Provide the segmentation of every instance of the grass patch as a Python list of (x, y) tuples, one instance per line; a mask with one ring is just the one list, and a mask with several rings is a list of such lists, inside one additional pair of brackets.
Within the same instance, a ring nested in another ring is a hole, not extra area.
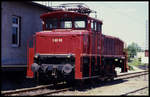
[(143, 65), (147, 65), (143, 63), (141, 63), (141, 61), (135, 58), (130, 62), (128, 62), (129, 70), (134, 70), (133, 66), (137, 66), (136, 67)]
[(133, 70), (134, 71), (133, 65), (129, 64), (128, 63), (129, 70)]
[(132, 61), (127, 64), (130, 65), (131, 67), (131, 65), (135, 66), (142, 65), (142, 63), (137, 59), (133, 59)]

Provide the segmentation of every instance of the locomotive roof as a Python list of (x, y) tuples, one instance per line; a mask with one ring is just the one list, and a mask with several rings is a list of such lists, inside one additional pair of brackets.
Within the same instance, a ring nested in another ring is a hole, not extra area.
[(42, 19), (49, 17), (61, 17), (61, 16), (66, 14), (70, 17), (81, 16), (86, 17), (90, 19), (92, 19), (96, 21), (98, 21), (102, 23), (102, 21), (88, 16), (89, 15), (82, 14), (77, 12), (63, 11), (53, 11), (55, 12), (50, 12), (42, 14), (40, 17)]
[(40, 17), (42, 18), (49, 17), (53, 17), (62, 15), (66, 14), (74, 16), (74, 15), (77, 16), (83, 16), (87, 17), (87, 15), (78, 13), (76, 12), (62, 11), (56, 11), (52, 12), (49, 12), (41, 15)]

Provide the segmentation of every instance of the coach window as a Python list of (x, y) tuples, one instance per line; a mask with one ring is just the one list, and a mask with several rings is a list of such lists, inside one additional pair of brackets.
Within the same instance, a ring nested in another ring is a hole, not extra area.
[(20, 36), (19, 38), (20, 30), (20, 17), (16, 16), (12, 16), (12, 47), (19, 47), (19, 42)]

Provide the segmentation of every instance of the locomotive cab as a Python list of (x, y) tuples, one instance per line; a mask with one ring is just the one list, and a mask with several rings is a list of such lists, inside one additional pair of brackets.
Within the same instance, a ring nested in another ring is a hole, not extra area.
[(60, 11), (55, 11), (57, 12), (53, 12), (45, 14), (42, 15), (41, 18), (43, 20), (42, 24), (43, 22), (43, 30), (45, 31), (60, 29), (64, 29), (79, 30), (88, 30), (87, 15), (85, 15), (77, 13), (70, 12)]
[[(35, 45), (33, 53), (34, 58), (31, 58), (33, 63), (29, 67), (27, 72), (29, 77), (33, 77), (37, 75), (38, 74), (39, 77), (39, 74), (48, 75), (48, 77), (57, 78), (73, 79), (81, 79), (82, 77), (81, 58), (81, 54), (84, 52), (84, 53), (88, 53), (88, 33), (89, 28), (87, 27), (91, 24), (89, 22), (88, 24), (88, 19), (87, 15), (85, 15), (77, 13), (61, 11), (56, 11), (58, 12), (53, 12), (45, 14), (44, 13), (41, 17), (43, 25), (43, 31), (39, 32), (37, 32), (34, 38), (35, 38)], [(83, 48), (86, 48), (86, 50), (83, 50)], [(31, 76), (31, 72), (35, 72), (32, 74)]]

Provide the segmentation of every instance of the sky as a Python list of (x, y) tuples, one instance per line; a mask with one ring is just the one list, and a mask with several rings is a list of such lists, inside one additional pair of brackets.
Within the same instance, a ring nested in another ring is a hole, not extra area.
[[(150, 32), (148, 27), (149, 23), (149, 18), (148, 1), (139, 1), (133, 2), (129, 1), (123, 2), (124, 1), (119, 2), (115, 1), (111, 2), (97, 1), (92, 2), (92, 1), (87, 2), (79, 1), (78, 2), (68, 1), (63, 2), (49, 1), (49, 6), (58, 6), (59, 4), (68, 3), (84, 3), (91, 9), (97, 12), (97, 19), (99, 19), (103, 21), (102, 32), (103, 34), (108, 35), (114, 36), (119, 38), (125, 42), (127, 46), (131, 44), (132, 42), (136, 43), (143, 49), (147, 49), (148, 47), (149, 38), (149, 34), (145, 34)], [(48, 6), (48, 2), (43, 3), (39, 2), (36, 3), (47, 4)], [(94, 14), (90, 15), (93, 17), (96, 15)]]

